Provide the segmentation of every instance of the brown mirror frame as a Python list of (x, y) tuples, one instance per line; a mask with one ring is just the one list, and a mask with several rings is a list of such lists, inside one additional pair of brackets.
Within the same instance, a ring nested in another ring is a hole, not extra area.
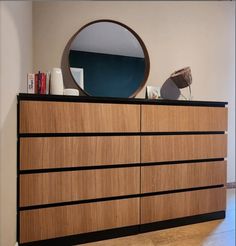
[(145, 66), (144, 78), (143, 81), (141, 81), (140, 85), (133, 94), (128, 97), (130, 98), (134, 98), (143, 88), (147, 81), (148, 75), (149, 77), (150, 65), (150, 61), (147, 49), (144, 43), (138, 34), (129, 27), (126, 25), (120, 22), (108, 19), (101, 19), (90, 22), (83, 26), (71, 37), (66, 46), (63, 53), (61, 64), (61, 66), (63, 74), (64, 84), (65, 88), (74, 88), (79, 89), (81, 95), (91, 96), (84, 90), (79, 86), (72, 75), (71, 70), (70, 72), (69, 56), (70, 48), (72, 43), (75, 38), (82, 30), (91, 25), (96, 23), (103, 22), (109, 22), (114, 23), (121, 26), (125, 28), (134, 35), (134, 36), (138, 41), (142, 49), (144, 54)]

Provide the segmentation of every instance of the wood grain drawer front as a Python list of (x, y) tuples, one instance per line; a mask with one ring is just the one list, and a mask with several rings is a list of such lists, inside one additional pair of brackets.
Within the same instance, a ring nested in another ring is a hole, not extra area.
[(102, 202), (66, 206), (22, 211), (20, 213), (20, 243), (53, 238), (77, 234), (108, 229), (127, 226), (135, 225), (139, 224), (139, 198), (133, 198), (129, 199), (126, 199)]
[(226, 183), (226, 161), (219, 162), (209, 162), (191, 163), (181, 164), (163, 165), (153, 166), (141, 167), (141, 193), (156, 192), (172, 190), (191, 188), (196, 187), (200, 187), (224, 184)]
[(20, 101), (20, 133), (68, 133), (101, 132), (136, 132), (140, 131), (140, 105), (120, 104), (85, 103), (61, 102), (30, 101), (29, 101)]
[(227, 156), (227, 135), (223, 134), (217, 134), (207, 135), (182, 135), (148, 136), (141, 136), (141, 162), (160, 162), (165, 161), (188, 160), (198, 159), (219, 158), (223, 158)]
[(133, 167), (131, 168), (120, 168), (112, 169), (92, 170), (88, 170), (68, 172), (41, 173), (39, 174), (25, 174), (20, 176), (20, 206), (27, 206), (62, 202), (109, 197), (136, 194), (140, 192), (140, 167)]
[(38, 138), (20, 138), (20, 170), (31, 169), (56, 168), (69, 167), (90, 166), (103, 165), (136, 163), (140, 162), (140, 136), (101, 136), (97, 137), (60, 137)]
[(213, 189), (201, 190), (185, 192), (168, 194), (164, 195), (153, 196), (141, 198), (141, 222), (142, 224), (178, 218), (195, 215), (208, 213), (225, 210), (226, 206), (226, 192), (225, 188), (217, 188)]
[(223, 131), (227, 130), (227, 108), (221, 107), (211, 107), (189, 106), (173, 106), (151, 105), (142, 105), (141, 108), (142, 112), (141, 125), (141, 132), (160, 132), (193, 131)]

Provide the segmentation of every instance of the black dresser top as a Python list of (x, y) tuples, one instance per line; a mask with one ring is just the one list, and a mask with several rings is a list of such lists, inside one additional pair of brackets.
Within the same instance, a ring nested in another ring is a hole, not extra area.
[(128, 104), (141, 104), (162, 105), (170, 105), (191, 106), (196, 106), (225, 107), (228, 103), (229, 102), (209, 101), (203, 101), (181, 100), (177, 100), (155, 99), (133, 98), (119, 98), (101, 97), (79, 96), (75, 96), (53, 95), (47, 95), (33, 94), (21, 93), (17, 96), (18, 100), (25, 100), (44, 101), (48, 101), (69, 102), (79, 102), (100, 103), (113, 103), (117, 104), (121, 103)]

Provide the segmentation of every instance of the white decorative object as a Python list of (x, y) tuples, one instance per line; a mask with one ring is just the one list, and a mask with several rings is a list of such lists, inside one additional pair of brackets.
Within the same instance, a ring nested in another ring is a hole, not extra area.
[(53, 68), (51, 73), (50, 90), (50, 94), (60, 95), (64, 95), (63, 94), (64, 87), (63, 82), (62, 72), (60, 68)]
[(72, 75), (74, 79), (81, 89), (84, 89), (84, 79), (83, 68), (80, 68), (70, 67), (70, 70)]
[(67, 89), (64, 89), (64, 95), (70, 95), (75, 96), (79, 96), (79, 90), (75, 89), (69, 89), (71, 88)]
[(147, 98), (150, 99), (156, 99), (160, 98), (160, 87), (158, 86), (147, 86), (146, 90)]

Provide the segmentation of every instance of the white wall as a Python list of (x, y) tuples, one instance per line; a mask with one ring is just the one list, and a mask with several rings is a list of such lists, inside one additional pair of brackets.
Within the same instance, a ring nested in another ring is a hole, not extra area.
[[(192, 91), (194, 100), (206, 100), (229, 101), (228, 160), (228, 182), (235, 181), (235, 69), (235, 2), (225, 1), (168, 1), (164, 2), (156, 1), (106, 2), (90, 1), (86, 2), (66, 1), (61, 1), (57, 2), (35, 2), (33, 6), (34, 56), (34, 70), (47, 70), (53, 67), (60, 67), (62, 55), (64, 48), (71, 37), (76, 32), (84, 25), (97, 19), (111, 19), (122, 22), (132, 28), (142, 39), (146, 45), (150, 58), (150, 73), (147, 84), (160, 85), (168, 78), (170, 74), (176, 70), (187, 66), (191, 67), (193, 79)], [(144, 97), (145, 92), (144, 89), (138, 95), (138, 97)]]
[(14, 246), (16, 241), (16, 138), (17, 131), (16, 126), (16, 102), (17, 104), (16, 95), (21, 91), (26, 91), (26, 76), (27, 72), (32, 70), (32, 2), (16, 1), (9, 2), (7, 1), (0, 1), (0, 53), (1, 57), (0, 64), (0, 134), (1, 132), (0, 139), (0, 246)]

